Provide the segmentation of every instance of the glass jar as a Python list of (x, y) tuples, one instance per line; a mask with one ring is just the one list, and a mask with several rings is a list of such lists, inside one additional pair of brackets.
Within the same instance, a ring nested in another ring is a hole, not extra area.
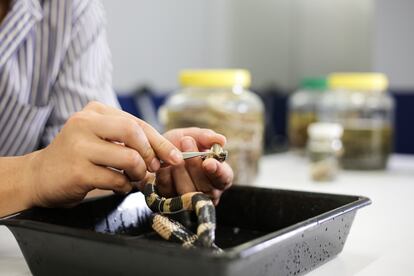
[(234, 183), (241, 184), (252, 184), (258, 171), (258, 161), (261, 156), (263, 147), (264, 115), (263, 103), (257, 95), (247, 90), (250, 84), (250, 73), (245, 70), (187, 70), (181, 72), (179, 78), (182, 89), (178, 91), (169, 97), (159, 113), (160, 120), (167, 130), (175, 128), (188, 127), (198, 127), (211, 129), (226, 136), (227, 142), (225, 148), (229, 153), (228, 162), (235, 174)]
[(342, 139), (344, 147), (344, 154), (342, 158), (342, 165), (343, 169), (365, 170), (385, 169), (389, 155), (392, 149), (393, 139), (393, 116), (394, 104), (393, 99), (387, 94), (388, 81), (385, 75), (377, 73), (336, 73), (329, 76), (329, 86), (332, 92), (326, 94), (322, 98), (318, 114), (320, 120), (340, 123), (343, 127), (344, 131)]
[(288, 135), (290, 148), (298, 152), (304, 152), (307, 144), (308, 134), (307, 129), (310, 124), (317, 121), (317, 104), (323, 91), (326, 91), (327, 85), (326, 77), (321, 77), (319, 78), (307, 78), (302, 80), (300, 89), (296, 91), (289, 97), (288, 106), (289, 111), (288, 120)]
[(308, 133), (309, 137), (307, 146), (308, 154), (311, 164), (310, 170), (312, 179), (316, 181), (330, 181), (336, 178), (339, 168), (339, 159), (343, 151), (341, 137), (343, 133), (343, 129), (340, 124), (332, 123), (312, 123), (308, 129)]

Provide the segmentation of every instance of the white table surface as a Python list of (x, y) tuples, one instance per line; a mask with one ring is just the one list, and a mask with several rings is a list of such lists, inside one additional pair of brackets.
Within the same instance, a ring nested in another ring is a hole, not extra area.
[[(342, 171), (336, 181), (327, 183), (320, 183), (312, 182), (308, 175), (308, 163), (304, 158), (291, 154), (279, 154), (263, 157), (260, 166), (260, 173), (256, 182), (256, 186), (288, 189), (362, 195), (369, 197), (373, 202), (373, 204), (358, 211), (343, 251), (334, 259), (313, 271), (307, 275), (333, 275), (337, 276), (348, 275), (414, 275), (414, 265), (410, 264), (414, 256), (414, 156), (395, 155), (391, 158), (388, 170), (371, 172)], [(0, 226), (0, 275), (30, 275), (30, 271), (14, 238), (7, 228)]]

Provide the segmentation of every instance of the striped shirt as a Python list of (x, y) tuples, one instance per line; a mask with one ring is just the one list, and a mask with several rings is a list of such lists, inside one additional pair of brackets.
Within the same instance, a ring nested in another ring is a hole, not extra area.
[(12, 0), (10, 9), (0, 25), (0, 156), (20, 155), (31, 152), (49, 144), (71, 114), (82, 109), (91, 99), (115, 106), (119, 106), (111, 85), (111, 67), (110, 53), (106, 39), (104, 10), (100, 2), (92, 0)]

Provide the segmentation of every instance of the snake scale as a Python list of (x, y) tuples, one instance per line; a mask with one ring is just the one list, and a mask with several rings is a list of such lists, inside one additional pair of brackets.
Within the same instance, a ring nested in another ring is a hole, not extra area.
[[(156, 191), (155, 178), (145, 184), (143, 192), (147, 205), (153, 212), (150, 219), (150, 223), (152, 227), (164, 240), (180, 242), (184, 248), (188, 248), (201, 247), (210, 248), (216, 251), (222, 250), (215, 244), (216, 215), (214, 205), (209, 197), (205, 194), (201, 192), (192, 192), (171, 198), (165, 198), (158, 195)], [(182, 224), (165, 216), (169, 214), (179, 213), (185, 211), (194, 211), (198, 220), (197, 234), (193, 233)], [(205, 158), (214, 158), (221, 162), (225, 161), (228, 153), (222, 149), (219, 145), (215, 144), (211, 149), (209, 155)]]

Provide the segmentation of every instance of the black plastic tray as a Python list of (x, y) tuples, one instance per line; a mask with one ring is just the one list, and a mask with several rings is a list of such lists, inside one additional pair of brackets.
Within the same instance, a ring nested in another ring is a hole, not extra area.
[(88, 201), (72, 209), (49, 209), (35, 208), (0, 221), (13, 232), (33, 275), (183, 275), (299, 275), (307, 272), (331, 259), (342, 250), (354, 218), (357, 209), (370, 204), (370, 200), (364, 197), (235, 186), (224, 193), (217, 209), (217, 245), (224, 249), (223, 254), (216, 254), (204, 249), (187, 250), (176, 244), (161, 240), (149, 227), (147, 219), (151, 211), (147, 208), (142, 194), (138, 192), (125, 196), (111, 196)]

